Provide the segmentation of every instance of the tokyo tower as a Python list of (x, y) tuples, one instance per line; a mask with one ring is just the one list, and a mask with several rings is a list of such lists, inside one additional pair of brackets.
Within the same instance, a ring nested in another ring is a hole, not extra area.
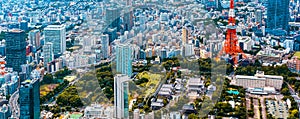
[(234, 64), (237, 64), (238, 60), (237, 57), (239, 54), (243, 54), (243, 52), (239, 46), (236, 31), (235, 12), (234, 14), (234, 0), (230, 0), (229, 18), (228, 20), (227, 31), (226, 38), (223, 49), (222, 49), (221, 53), (224, 53), (229, 55), (233, 58)]

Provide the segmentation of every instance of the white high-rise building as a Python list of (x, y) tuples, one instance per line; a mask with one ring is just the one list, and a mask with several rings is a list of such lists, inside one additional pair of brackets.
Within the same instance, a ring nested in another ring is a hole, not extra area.
[(43, 47), (44, 61), (44, 66), (47, 66), (48, 63), (54, 60), (53, 45), (53, 43), (49, 42), (47, 42)]
[(185, 47), (185, 51), (184, 49), (185, 53), (185, 56), (193, 56), (194, 55), (194, 51), (193, 44), (186, 44)]
[(49, 42), (53, 43), (53, 49), (54, 55), (61, 54), (66, 51), (66, 34), (65, 25), (50, 25), (45, 28), (44, 29), (44, 37), (45, 43)]
[(262, 24), (260, 23), (262, 23), (262, 19), (263, 15), (262, 14), (262, 10), (258, 9), (260, 10), (256, 10), (255, 13), (255, 19), (256, 23)]
[(133, 113), (133, 119), (140, 119), (140, 110), (139, 109), (135, 109)]
[(130, 79), (127, 75), (123, 74), (117, 74), (114, 78), (114, 109), (115, 107), (114, 114), (114, 118), (121, 119), (129, 119), (129, 107), (128, 102), (129, 104), (128, 98), (129, 86), (127, 81), (131, 80)]

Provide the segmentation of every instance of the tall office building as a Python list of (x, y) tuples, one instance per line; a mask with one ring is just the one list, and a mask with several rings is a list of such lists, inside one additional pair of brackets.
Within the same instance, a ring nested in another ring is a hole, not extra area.
[(114, 117), (118, 119), (128, 119), (129, 117), (129, 108), (128, 104), (129, 102), (128, 98), (129, 86), (127, 81), (131, 80), (130, 79), (129, 77), (123, 74), (117, 74), (114, 78), (114, 106), (115, 110), (114, 113)]
[(40, 31), (37, 29), (30, 31), (29, 34), (29, 38), (30, 44), (31, 44), (37, 48), (37, 49), (40, 48), (41, 44), (40, 43)]
[(106, 33), (105, 35), (102, 35), (101, 38), (101, 46), (102, 58), (106, 59), (107, 57), (108, 59), (109, 53), (109, 37)]
[(124, 17), (124, 23), (125, 31), (130, 31), (134, 25), (133, 20), (133, 11), (131, 10), (128, 11), (130, 12), (126, 12), (125, 10)]
[(11, 112), (10, 107), (7, 102), (9, 101), (5, 100), (1, 99), (3, 100), (0, 102), (0, 118), (3, 119), (8, 119), (10, 117), (11, 113), (10, 110)]
[(45, 28), (44, 29), (44, 38), (45, 36), (44, 41), (45, 43), (49, 42), (53, 43), (53, 49), (54, 55), (64, 54), (62, 53), (66, 51), (66, 34), (65, 25), (50, 25)]
[(184, 52), (184, 57), (193, 56), (194, 54), (194, 49), (193, 44), (187, 44), (183, 47), (185, 48), (184, 50), (185, 54)]
[(49, 42), (47, 42), (43, 47), (44, 61), (44, 66), (46, 67), (48, 63), (54, 60), (53, 47), (53, 43)]
[(255, 11), (255, 22), (259, 24), (263, 23), (262, 22), (262, 16), (263, 18), (262, 14), (262, 10), (259, 9)]
[(39, 89), (40, 87), (39, 83), (39, 79), (34, 79), (30, 80), (26, 80), (23, 82), (21, 84), (19, 91), (19, 97), (20, 115), (20, 119), (40, 119), (40, 93)]
[(0, 41), (0, 55), (2, 56), (6, 56), (6, 49), (5, 40), (1, 40), (3, 41)]
[(125, 31), (130, 31), (132, 28), (134, 24), (133, 23), (133, 10), (131, 9), (132, 7), (132, 1), (130, 0), (126, 0), (126, 7), (124, 11), (124, 25)]
[(24, 64), (20, 66), (21, 68), (21, 72), (18, 74), (24, 74), (24, 79), (20, 79), (20, 82), (24, 82), (23, 81), (30, 78), (30, 75), (34, 68), (31, 64)]
[(290, 16), (289, 15), (289, 0), (268, 0), (267, 13), (267, 25), (266, 25), (269, 30), (280, 29), (282, 29), (288, 31), (288, 24)]
[(6, 66), (9, 67), (13, 68), (14, 71), (21, 71), (21, 65), (26, 63), (26, 47), (25, 32), (21, 30), (14, 29), (14, 30), (7, 31), (5, 34), (6, 44)]
[(120, 73), (128, 75), (130, 78), (132, 75), (132, 58), (131, 60), (132, 54), (132, 49), (130, 45), (126, 45), (122, 44), (116, 47), (116, 71)]
[(161, 52), (160, 57), (163, 62), (163, 59), (167, 58), (167, 50), (166, 49), (162, 49)]
[(105, 21), (107, 26), (111, 28), (117, 28), (117, 31), (119, 31), (120, 27), (120, 21), (121, 9), (116, 7), (112, 8), (114, 7), (109, 7), (111, 8), (106, 8), (105, 17), (106, 18)]
[(20, 22), (20, 29), (26, 31), (28, 30), (28, 22), (24, 20)]
[(186, 28), (182, 28), (182, 44), (184, 45), (188, 43), (188, 32)]

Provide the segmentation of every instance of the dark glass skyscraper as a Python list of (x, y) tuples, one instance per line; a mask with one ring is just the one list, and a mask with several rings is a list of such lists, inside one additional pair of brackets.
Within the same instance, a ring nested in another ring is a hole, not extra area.
[(124, 19), (123, 17), (124, 21), (124, 27), (125, 31), (130, 31), (132, 28), (134, 24), (133, 23), (133, 10), (131, 9), (132, 7), (132, 1), (130, 0), (126, 0), (126, 7), (124, 13)]
[(120, 27), (120, 21), (121, 9), (117, 7), (112, 8), (112, 7), (108, 8), (107, 7), (105, 15), (106, 25), (111, 28), (117, 28), (118, 31)]
[(6, 62), (7, 62), (6, 66), (9, 67), (13, 68), (14, 71), (20, 72), (21, 70), (21, 65), (26, 63), (26, 47), (25, 32), (21, 30), (18, 30), (14, 29), (16, 30), (11, 30), (5, 33), (6, 47)]
[(20, 119), (39, 119), (40, 117), (40, 93), (39, 89), (40, 87), (39, 83), (39, 79), (33, 79), (31, 80), (26, 80), (23, 82), (21, 84), (19, 91), (19, 95), (20, 113)]
[(267, 13), (267, 19), (266, 23), (267, 23), (266, 27), (270, 30), (278, 29), (282, 29), (288, 31), (289, 13), (289, 0), (268, 0)]

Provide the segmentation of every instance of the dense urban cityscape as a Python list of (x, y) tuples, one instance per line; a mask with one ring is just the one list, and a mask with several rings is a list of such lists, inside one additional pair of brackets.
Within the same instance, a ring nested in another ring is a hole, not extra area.
[(0, 119), (300, 119), (300, 32), (300, 0), (135, 0), (127, 0), (123, 1), (111, 0), (0, 0)]

